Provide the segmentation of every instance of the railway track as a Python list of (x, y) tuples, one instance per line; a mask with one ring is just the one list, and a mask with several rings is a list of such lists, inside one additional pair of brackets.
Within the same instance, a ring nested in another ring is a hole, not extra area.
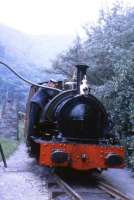
[(110, 185), (107, 184), (101, 181), (99, 181), (98, 188), (99, 188), (103, 190), (112, 196), (116, 199), (125, 200), (131, 200), (130, 197), (129, 197), (121, 192)]
[(121, 200), (134, 200), (121, 192), (110, 185), (101, 181), (97, 181), (95, 187), (86, 186), (82, 187), (84, 186), (77, 184), (80, 186), (74, 185), (67, 182), (69, 181), (66, 181), (58, 175), (54, 173), (53, 178), (49, 183), (48, 181), (49, 199), (50, 200), (91, 200), (112, 200), (116, 199)]

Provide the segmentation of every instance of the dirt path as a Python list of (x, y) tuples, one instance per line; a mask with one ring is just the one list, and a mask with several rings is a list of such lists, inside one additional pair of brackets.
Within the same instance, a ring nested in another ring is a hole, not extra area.
[(27, 156), (25, 144), (21, 144), (16, 152), (11, 156), (7, 162), (8, 166), (7, 170), (3, 167), (3, 163), (0, 163), (0, 200), (16, 200), (14, 199), (21, 200), (47, 200), (48, 198), (48, 194), (46, 185), (45, 181), (48, 174), (48, 173), (47, 169), (45, 169), (36, 165), (35, 161)]

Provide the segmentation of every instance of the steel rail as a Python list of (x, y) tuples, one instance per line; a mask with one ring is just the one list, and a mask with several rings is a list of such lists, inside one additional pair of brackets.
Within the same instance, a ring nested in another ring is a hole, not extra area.
[(122, 200), (134, 200), (134, 199), (132, 199), (118, 190), (113, 187), (114, 186), (108, 185), (108, 184), (101, 181), (99, 181), (97, 187), (101, 189), (101, 190), (105, 190), (104, 191), (117, 199)]
[(83, 200), (83, 198), (76, 192), (63, 180), (56, 174), (52, 175), (54, 176), (55, 180), (59, 186), (63, 188), (65, 192), (69, 195), (72, 200)]
[[(134, 200), (134, 199), (123, 193), (117, 189), (112, 186), (108, 184), (103, 182), (104, 181), (98, 181), (98, 184), (95, 186), (97, 187), (114, 198), (120, 200)], [(73, 190), (71, 186), (70, 186), (60, 177), (56, 174), (53, 174), (54, 179), (56, 182), (60, 187), (61, 188), (63, 188), (64, 192), (71, 198), (69, 199), (76, 200), (83, 200), (83, 197), (78, 194), (80, 192), (78, 190), (78, 193), (74, 190)]]

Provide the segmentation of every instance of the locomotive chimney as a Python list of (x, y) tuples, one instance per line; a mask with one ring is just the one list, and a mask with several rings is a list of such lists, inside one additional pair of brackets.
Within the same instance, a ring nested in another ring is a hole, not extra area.
[(80, 92), (80, 85), (84, 77), (84, 75), (86, 75), (87, 68), (89, 67), (89, 66), (82, 64), (78, 65), (76, 65), (77, 71), (77, 90), (79, 94)]

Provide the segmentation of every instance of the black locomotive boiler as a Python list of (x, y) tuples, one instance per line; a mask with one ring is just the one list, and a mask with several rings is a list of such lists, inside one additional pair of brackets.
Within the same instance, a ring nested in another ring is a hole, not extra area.
[(90, 91), (87, 92), (87, 86), (85, 89), (83, 86), (83, 92), (81, 92), (81, 87), (83, 80), (86, 75), (87, 65), (77, 65), (77, 88), (75, 89), (65, 91), (53, 88), (46, 88), (48, 87), (41, 88), (33, 86), (31, 88), (27, 105), (26, 124), (27, 143), (30, 154), (36, 157), (37, 160), (40, 165), (44, 165), (50, 167), (63, 167), (72, 168), (78, 170), (91, 170), (95, 169), (120, 168), (124, 167), (124, 148), (118, 144), (111, 144), (110, 136), (108, 130), (108, 119), (106, 111), (104, 107), (100, 101), (90, 93)]

